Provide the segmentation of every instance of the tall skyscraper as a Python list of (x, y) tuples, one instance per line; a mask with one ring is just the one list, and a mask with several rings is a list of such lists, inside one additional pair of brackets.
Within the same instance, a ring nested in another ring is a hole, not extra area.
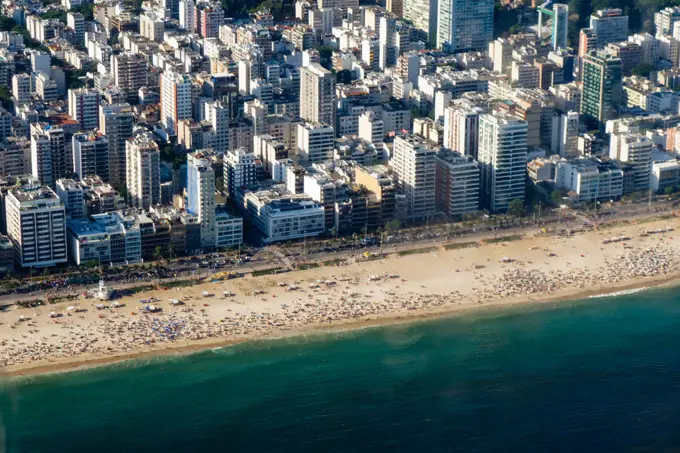
[(524, 201), (526, 180), (527, 138), (527, 123), (508, 114), (498, 112), (493, 114), (481, 114), (479, 122), (479, 144), (478, 159), (481, 169), (481, 207), (493, 213), (498, 212), (506, 212), (511, 201), (517, 199)]
[(568, 28), (569, 12), (568, 5), (564, 4), (553, 4), (553, 11), (552, 34), (551, 42), (553, 50), (562, 49), (567, 49), (568, 45)]
[(105, 182), (109, 182), (109, 145), (106, 137), (95, 133), (82, 133), (72, 136), (74, 167), (74, 171), (82, 178), (93, 175), (97, 175)]
[(109, 182), (116, 187), (120, 187), (126, 185), (126, 141), (132, 137), (134, 119), (131, 108), (129, 104), (111, 104), (113, 105), (100, 106), (100, 132), (105, 135), (108, 140), (109, 152), (108, 150), (109, 162)]
[(65, 207), (53, 190), (46, 186), (38, 185), (32, 186), (25, 186), (21, 188), (11, 189), (6, 196), (5, 203), (8, 236), (14, 247), (14, 253), (19, 265), (23, 267), (46, 267), (66, 262), (67, 258), (66, 246)]
[(336, 79), (335, 74), (327, 70), (317, 63), (314, 63), (308, 66), (300, 68), (300, 117), (305, 120), (317, 123), (325, 123), (330, 126), (335, 127), (336, 114), (336, 90), (335, 92)]
[(80, 123), (82, 130), (89, 131), (99, 127), (99, 107), (101, 100), (101, 96), (98, 90), (85, 88), (68, 89), (68, 101), (69, 115), (74, 119)]
[(192, 86), (191, 79), (188, 75), (175, 72), (171, 70), (166, 70), (161, 76), (161, 91), (160, 95), (161, 101), (161, 122), (166, 129), (172, 133), (176, 133), (177, 124), (179, 120), (192, 118)]
[(394, 141), (393, 155), (389, 163), (397, 175), (399, 183), (406, 196), (407, 206), (407, 218), (412, 219), (426, 219), (434, 215), (436, 211), (435, 201), (436, 197), (436, 150), (430, 148), (422, 137), (415, 135), (397, 136)]
[(187, 211), (197, 216), (201, 229), (201, 243), (203, 248), (214, 248), (216, 237), (216, 207), (215, 184), (215, 173), (210, 162), (204, 153), (200, 151), (187, 155)]
[(138, 97), (138, 92), (140, 88), (147, 85), (148, 77), (148, 63), (144, 55), (130, 52), (125, 52), (111, 56), (111, 71), (114, 77), (114, 84), (125, 93), (127, 102), (132, 103), (137, 103)]
[(397, 62), (398, 50), (396, 43), (396, 16), (389, 14), (380, 18), (380, 44), (379, 67), (382, 72), (388, 67), (395, 66)]
[(627, 39), (629, 32), (629, 17), (623, 14), (622, 9), (612, 8), (599, 10), (590, 16), (590, 27), (597, 36), (598, 40), (597, 48), (604, 48), (608, 43), (623, 41)]
[(622, 92), (622, 66), (621, 59), (608, 52), (598, 50), (592, 52), (586, 56), (583, 62), (583, 90), (581, 104), (581, 114), (591, 126), (596, 126), (598, 122), (604, 122), (617, 116), (617, 110), (621, 102)]
[(436, 19), (437, 29), (437, 36), (436, 43), (437, 47), (450, 52), (463, 52), (477, 50), (486, 50), (488, 45), (493, 39), (494, 0), (439, 0), (439, 14)]
[(141, 134), (129, 139), (126, 143), (126, 166), (128, 197), (130, 206), (145, 209), (160, 203), (161, 199), (160, 174), (160, 155), (158, 146), (153, 140), (150, 134)]

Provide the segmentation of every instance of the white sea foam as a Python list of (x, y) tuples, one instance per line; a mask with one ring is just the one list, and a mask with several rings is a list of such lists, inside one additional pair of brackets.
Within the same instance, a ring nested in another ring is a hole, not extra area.
[(639, 288), (631, 289), (627, 290), (615, 291), (615, 292), (589, 296), (589, 298), (595, 298), (610, 297), (626, 295), (634, 294), (645, 290), (649, 288), (646, 287), (643, 287)]

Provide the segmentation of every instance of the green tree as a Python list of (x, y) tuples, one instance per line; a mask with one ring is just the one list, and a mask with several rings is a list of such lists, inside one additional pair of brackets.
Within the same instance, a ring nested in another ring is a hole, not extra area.
[(66, 24), (67, 20), (66, 19), (66, 12), (63, 10), (51, 10), (41, 14), (41, 18), (44, 19), (56, 19), (65, 24)]
[(520, 217), (525, 216), (526, 212), (523, 200), (519, 199), (514, 199), (509, 202), (508, 209), (508, 214), (516, 217)]
[(676, 190), (675, 187), (671, 186), (664, 188), (664, 193), (667, 195), (671, 195), (675, 193)]
[(555, 189), (557, 190), (552, 191), (550, 195), (551, 199), (554, 204), (560, 204), (562, 201), (567, 195), (566, 191), (559, 189)]
[(153, 256), (155, 260), (159, 261), (163, 259), (163, 252), (161, 246), (156, 246), (156, 248), (154, 250)]
[(643, 77), (649, 77), (650, 74), (653, 68), (652, 66), (646, 63), (640, 63), (632, 69), (632, 74), (635, 75)]
[(0, 31), (11, 31), (14, 27), (18, 26), (17, 25), (16, 21), (11, 18), (4, 16), (0, 16)]

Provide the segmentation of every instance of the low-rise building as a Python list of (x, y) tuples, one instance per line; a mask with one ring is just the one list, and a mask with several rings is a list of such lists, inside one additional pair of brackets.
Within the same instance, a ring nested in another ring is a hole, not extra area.
[(557, 164), (556, 173), (556, 182), (558, 186), (575, 193), (579, 200), (586, 201), (618, 199), (623, 193), (623, 171), (615, 161), (611, 160), (606, 161), (595, 158), (582, 157), (570, 160), (562, 160)]
[(77, 265), (95, 261), (99, 264), (115, 265), (137, 263), (142, 261), (141, 250), (141, 237), (139, 223), (132, 217), (127, 217), (118, 212), (92, 215), (89, 219), (72, 219), (67, 222), (67, 236), (69, 255), (72, 262)]

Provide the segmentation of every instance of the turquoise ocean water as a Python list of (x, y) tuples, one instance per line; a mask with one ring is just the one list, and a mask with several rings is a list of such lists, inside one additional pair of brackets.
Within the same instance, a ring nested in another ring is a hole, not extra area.
[(680, 452), (680, 289), (665, 289), (629, 295), (466, 315), (429, 322), (273, 341), (261, 341), (189, 355), (148, 359), (82, 371), (4, 381), (0, 391), (0, 411), (4, 438), (0, 450), (12, 453), (67, 452), (444, 452)]

